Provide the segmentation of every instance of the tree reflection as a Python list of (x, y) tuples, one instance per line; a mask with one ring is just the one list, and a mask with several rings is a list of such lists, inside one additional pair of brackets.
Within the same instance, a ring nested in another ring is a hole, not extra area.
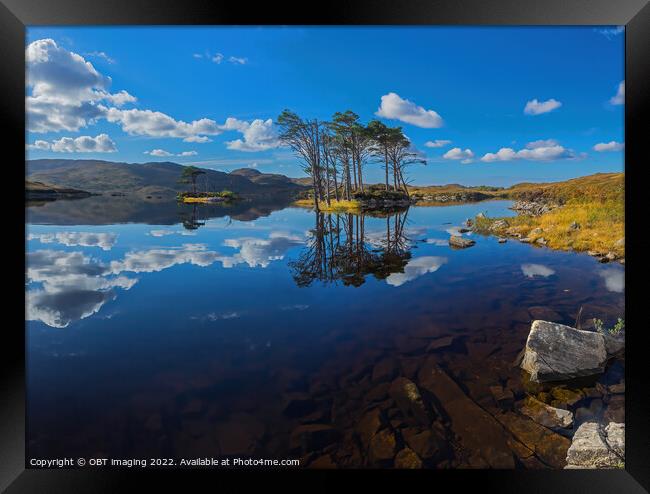
[(309, 286), (316, 280), (327, 283), (341, 282), (346, 286), (360, 286), (365, 282), (366, 276), (371, 274), (377, 279), (383, 280), (393, 273), (403, 272), (411, 256), (409, 240), (403, 231), (407, 220), (408, 210), (385, 212), (385, 232), (366, 233), (365, 224), (365, 214), (315, 212), (315, 228), (311, 230), (307, 245), (297, 260), (289, 263), (295, 283), (301, 287)]
[(199, 217), (199, 210), (197, 204), (193, 204), (191, 214), (190, 212), (189, 218), (186, 213), (181, 213), (183, 227), (187, 230), (196, 230), (201, 226), (205, 225), (205, 221), (201, 221)]

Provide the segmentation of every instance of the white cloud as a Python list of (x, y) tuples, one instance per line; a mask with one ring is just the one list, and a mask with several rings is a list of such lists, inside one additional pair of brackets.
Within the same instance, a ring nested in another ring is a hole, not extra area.
[(521, 269), (524, 275), (528, 278), (541, 277), (545, 278), (555, 274), (554, 270), (546, 266), (539, 264), (522, 264)]
[(135, 109), (126, 110), (122, 110), (115, 108), (109, 108), (106, 114), (107, 120), (110, 122), (120, 124), (124, 131), (132, 135), (140, 135), (152, 137), (164, 137), (185, 138), (194, 136), (213, 135), (218, 135), (222, 133), (221, 127), (213, 120), (204, 118), (190, 122), (178, 121), (167, 115), (161, 112), (156, 111)]
[(624, 269), (612, 266), (603, 269), (598, 273), (603, 279), (605, 283), (606, 289), (611, 292), (619, 293), (623, 293), (625, 286), (625, 282)]
[(518, 153), (511, 148), (501, 148), (495, 153), (486, 153), (480, 160), (486, 162), (503, 161), (508, 161), (516, 158)]
[(429, 141), (425, 142), (425, 146), (431, 148), (438, 148), (443, 147), (449, 145), (453, 141), (447, 140), (436, 140), (432, 141)]
[(122, 260), (117, 260), (111, 261), (109, 271), (114, 274), (125, 272), (145, 273), (154, 272), (158, 272), (176, 265), (188, 263), (203, 267), (209, 266), (221, 258), (217, 252), (207, 250), (205, 245), (201, 244), (184, 244), (179, 248), (155, 249), (140, 251), (135, 251), (127, 253)]
[(623, 105), (625, 102), (625, 82), (624, 80), (619, 83), (617, 90), (617, 92), (609, 101), (611, 105)]
[(604, 36), (608, 39), (612, 39), (617, 36), (623, 33), (624, 33), (625, 29), (624, 26), (618, 26), (611, 28), (595, 29), (595, 31)]
[(146, 150), (144, 154), (148, 154), (152, 156), (161, 157), (166, 157), (173, 156), (173, 154), (165, 150), (161, 149), (152, 149), (154, 150), (147, 151)]
[(128, 103), (133, 103), (138, 100), (133, 96), (127, 92), (123, 90), (113, 94), (107, 95), (105, 99), (110, 102), (119, 107), (120, 107)]
[(66, 137), (53, 141), (51, 148), (53, 152), (66, 152), (70, 153), (75, 152), (98, 152), (105, 153), (116, 152), (117, 150), (115, 143), (107, 134), (101, 134), (94, 137), (86, 136), (82, 136), (75, 138)]
[(47, 141), (43, 140), (37, 140), (32, 144), (28, 144), (27, 147), (29, 149), (48, 150), (51, 148), (51, 144)]
[(620, 143), (615, 141), (611, 141), (607, 143), (598, 143), (594, 145), (593, 149), (598, 152), (619, 151), (624, 149), (625, 145), (624, 143)]
[(223, 245), (240, 250), (235, 256), (224, 257), (220, 259), (224, 268), (233, 267), (241, 263), (245, 263), (251, 267), (260, 267), (265, 268), (269, 265), (271, 261), (283, 259), (287, 251), (292, 247), (304, 244), (304, 238), (293, 235), (274, 232), (266, 239), (247, 237), (232, 239), (226, 239)]
[(28, 149), (50, 150), (54, 152), (67, 153), (84, 153), (88, 152), (107, 153), (116, 152), (117, 150), (115, 143), (107, 134), (101, 134), (94, 137), (88, 136), (81, 136), (76, 138), (66, 137), (50, 142), (42, 140), (37, 140), (34, 144), (28, 145)]
[(215, 55), (211, 57), (212, 62), (219, 64), (223, 61), (224, 57), (223, 54), (219, 53), (216, 53)]
[(202, 143), (213, 142), (211, 141), (213, 140), (206, 136), (190, 136), (183, 139), (184, 142), (198, 143)]
[(397, 120), (424, 128), (437, 128), (443, 126), (443, 120), (438, 113), (433, 110), (427, 110), (408, 100), (402, 98), (393, 91), (381, 97), (381, 104), (375, 115), (385, 118)]
[(468, 148), (464, 150), (458, 147), (455, 147), (446, 152), (443, 156), (444, 159), (455, 160), (460, 160), (464, 164), (471, 163), (474, 157), (474, 154), (472, 150)]
[(114, 94), (109, 93), (111, 79), (100, 74), (92, 64), (79, 55), (60, 47), (51, 39), (42, 39), (30, 43), (26, 49), (26, 84), (32, 91), (26, 98), (27, 122), (28, 130), (36, 132), (62, 131), (60, 130), (74, 131), (93, 123), (104, 116), (106, 109), (99, 102), (108, 101), (116, 105), (120, 105), (135, 101), (134, 97), (124, 91)]
[(254, 120), (250, 123), (233, 118), (228, 118), (223, 128), (226, 130), (235, 130), (243, 134), (243, 140), (239, 139), (232, 141), (226, 143), (228, 149), (251, 152), (262, 151), (275, 148), (280, 147), (281, 143), (278, 138), (272, 119), (263, 120), (259, 119)]
[(114, 288), (129, 289), (138, 281), (124, 276), (112, 276), (104, 264), (79, 252), (67, 252), (51, 250), (40, 250), (27, 253), (27, 278), (30, 283), (40, 283), (40, 288), (28, 290), (26, 294), (26, 320), (38, 320), (52, 327), (62, 328), (67, 327), (70, 323), (97, 313), (105, 303), (116, 298)]
[(162, 149), (152, 149), (154, 150), (147, 151), (143, 154), (147, 154), (151, 156), (160, 157), (164, 157), (177, 156), (181, 157), (194, 156), (198, 154), (196, 151), (186, 151), (176, 154), (167, 151)]
[(92, 51), (94, 52), (85, 53), (85, 56), (99, 58), (104, 60), (108, 63), (110, 64), (114, 64), (115, 60), (113, 59), (104, 52), (102, 51)]
[(539, 140), (528, 143), (523, 150), (516, 151), (511, 148), (501, 148), (495, 153), (486, 153), (480, 160), (484, 162), (511, 161), (511, 160), (520, 159), (536, 161), (547, 161), (561, 159), (574, 159), (578, 157), (575, 152), (562, 146), (556, 141), (552, 139), (546, 140)]
[(106, 251), (110, 250), (117, 241), (117, 234), (109, 233), (77, 232), (59, 232), (57, 233), (33, 234), (28, 234), (28, 240), (38, 240), (42, 243), (57, 243), (68, 246), (98, 247)]
[(446, 263), (448, 259), (446, 257), (430, 256), (424, 256), (410, 260), (404, 268), (404, 273), (391, 273), (386, 279), (387, 284), (396, 287), (398, 287), (423, 275), (428, 273), (432, 273), (438, 270), (442, 265)]
[(552, 98), (542, 102), (535, 99), (527, 102), (524, 109), (524, 113), (530, 115), (537, 115), (550, 112), (562, 106), (562, 103)]
[(243, 57), (240, 57), (230, 56), (228, 60), (230, 63), (242, 65), (246, 64), (248, 61), (248, 59)]
[(199, 59), (203, 58), (203, 55), (198, 53), (194, 53), (193, 56), (194, 58)]

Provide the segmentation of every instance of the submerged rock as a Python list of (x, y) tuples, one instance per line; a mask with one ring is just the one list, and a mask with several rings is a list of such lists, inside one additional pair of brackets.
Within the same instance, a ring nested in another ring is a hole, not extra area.
[(535, 422), (530, 418), (510, 412), (494, 416), (515, 438), (545, 464), (554, 468), (561, 468), (565, 466), (567, 451), (570, 445), (570, 441), (561, 435)]
[(339, 439), (339, 431), (332, 426), (327, 424), (309, 424), (299, 426), (292, 431), (290, 438), (290, 446), (291, 450), (301, 450), (304, 452), (309, 452), (321, 449)]
[(560, 324), (539, 320), (534, 320), (525, 347), (525, 351), (520, 367), (530, 373), (531, 380), (535, 382), (560, 381), (598, 374), (603, 372), (609, 356), (603, 335), (599, 333), (580, 330)]
[(596, 422), (584, 422), (575, 433), (572, 442), (567, 452), (567, 468), (623, 468), (625, 459), (625, 424), (612, 422), (605, 426)]
[(445, 446), (443, 439), (432, 429), (419, 432), (413, 429), (404, 429), (402, 433), (404, 440), (411, 450), (412, 450), (416, 453), (418, 457), (426, 460), (433, 459), (435, 460), (440, 458)]
[(394, 464), (395, 468), (404, 469), (418, 469), (422, 468), (422, 462), (415, 452), (408, 448), (404, 448), (397, 453)]
[(452, 235), (449, 239), (449, 244), (454, 247), (460, 248), (464, 248), (472, 246), (475, 244), (475, 241), (470, 239), (465, 238), (458, 236)]
[(418, 425), (425, 426), (429, 426), (431, 421), (424, 404), (417, 385), (409, 379), (403, 377), (399, 377), (392, 382), (389, 390), (389, 394), (395, 401), (398, 407), (402, 411), (407, 422), (411, 422)]
[(529, 417), (540, 425), (551, 428), (569, 428), (573, 423), (573, 415), (571, 411), (553, 407), (534, 398), (529, 396), (521, 404), (519, 408), (521, 413)]
[(396, 439), (394, 433), (388, 429), (384, 429), (375, 434), (370, 442), (369, 455), (370, 460), (375, 464), (392, 460), (395, 455), (396, 449)]
[(420, 387), (427, 396), (437, 401), (451, 421), (451, 429), (458, 437), (462, 446), (473, 453), (476, 460), (475, 464), (480, 463), (486, 467), (510, 469), (515, 467), (513, 455), (507, 443), (503, 428), (493, 417), (466, 395), (464, 391), (437, 365), (433, 359), (428, 359), (418, 374), (418, 382)]

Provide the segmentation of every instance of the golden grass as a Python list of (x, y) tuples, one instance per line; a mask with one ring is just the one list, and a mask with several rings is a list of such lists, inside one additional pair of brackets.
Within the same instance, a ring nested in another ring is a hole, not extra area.
[[(507, 227), (490, 229), (491, 225), (499, 218), (477, 219), (477, 230), (505, 236), (516, 234), (529, 238), (533, 242), (540, 238), (545, 239), (548, 247), (556, 250), (593, 251), (603, 253), (613, 252), (618, 257), (625, 257), (625, 251), (624, 244), (617, 243), (625, 236), (624, 221), (624, 202), (620, 200), (593, 201), (585, 202), (578, 200), (573, 200), (563, 206), (537, 217), (522, 215), (510, 218), (503, 218), (509, 223)], [(570, 227), (575, 221), (580, 227), (576, 229)]]
[(218, 201), (214, 201), (214, 198), (208, 197), (184, 197), (183, 200), (184, 203), (209, 203), (220, 202)]
[[(361, 204), (355, 200), (338, 200), (332, 199), (329, 205), (324, 201), (319, 201), (319, 210), (326, 212), (345, 212), (358, 213), (361, 209)], [(314, 203), (313, 199), (302, 199), (294, 201), (293, 205), (303, 207), (314, 208)]]

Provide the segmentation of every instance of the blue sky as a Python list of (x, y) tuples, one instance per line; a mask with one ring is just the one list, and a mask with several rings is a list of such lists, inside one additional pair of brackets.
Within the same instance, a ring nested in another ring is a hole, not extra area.
[[(364, 122), (377, 118), (390, 125), (400, 125), (413, 144), (429, 160), (427, 166), (413, 166), (408, 173), (415, 184), (448, 183), (506, 185), (518, 182), (559, 180), (604, 171), (622, 171), (624, 160), (624, 34), (621, 27), (584, 27), (122, 27), (41, 27), (28, 29), (27, 64), (28, 158), (102, 159), (127, 162), (172, 161), (226, 171), (247, 166), (293, 176), (303, 175), (295, 157), (276, 140), (273, 122), (285, 107), (309, 118), (329, 119), (335, 111), (354, 110)], [(370, 162), (365, 166), (368, 181), (381, 181), (381, 165)]]

